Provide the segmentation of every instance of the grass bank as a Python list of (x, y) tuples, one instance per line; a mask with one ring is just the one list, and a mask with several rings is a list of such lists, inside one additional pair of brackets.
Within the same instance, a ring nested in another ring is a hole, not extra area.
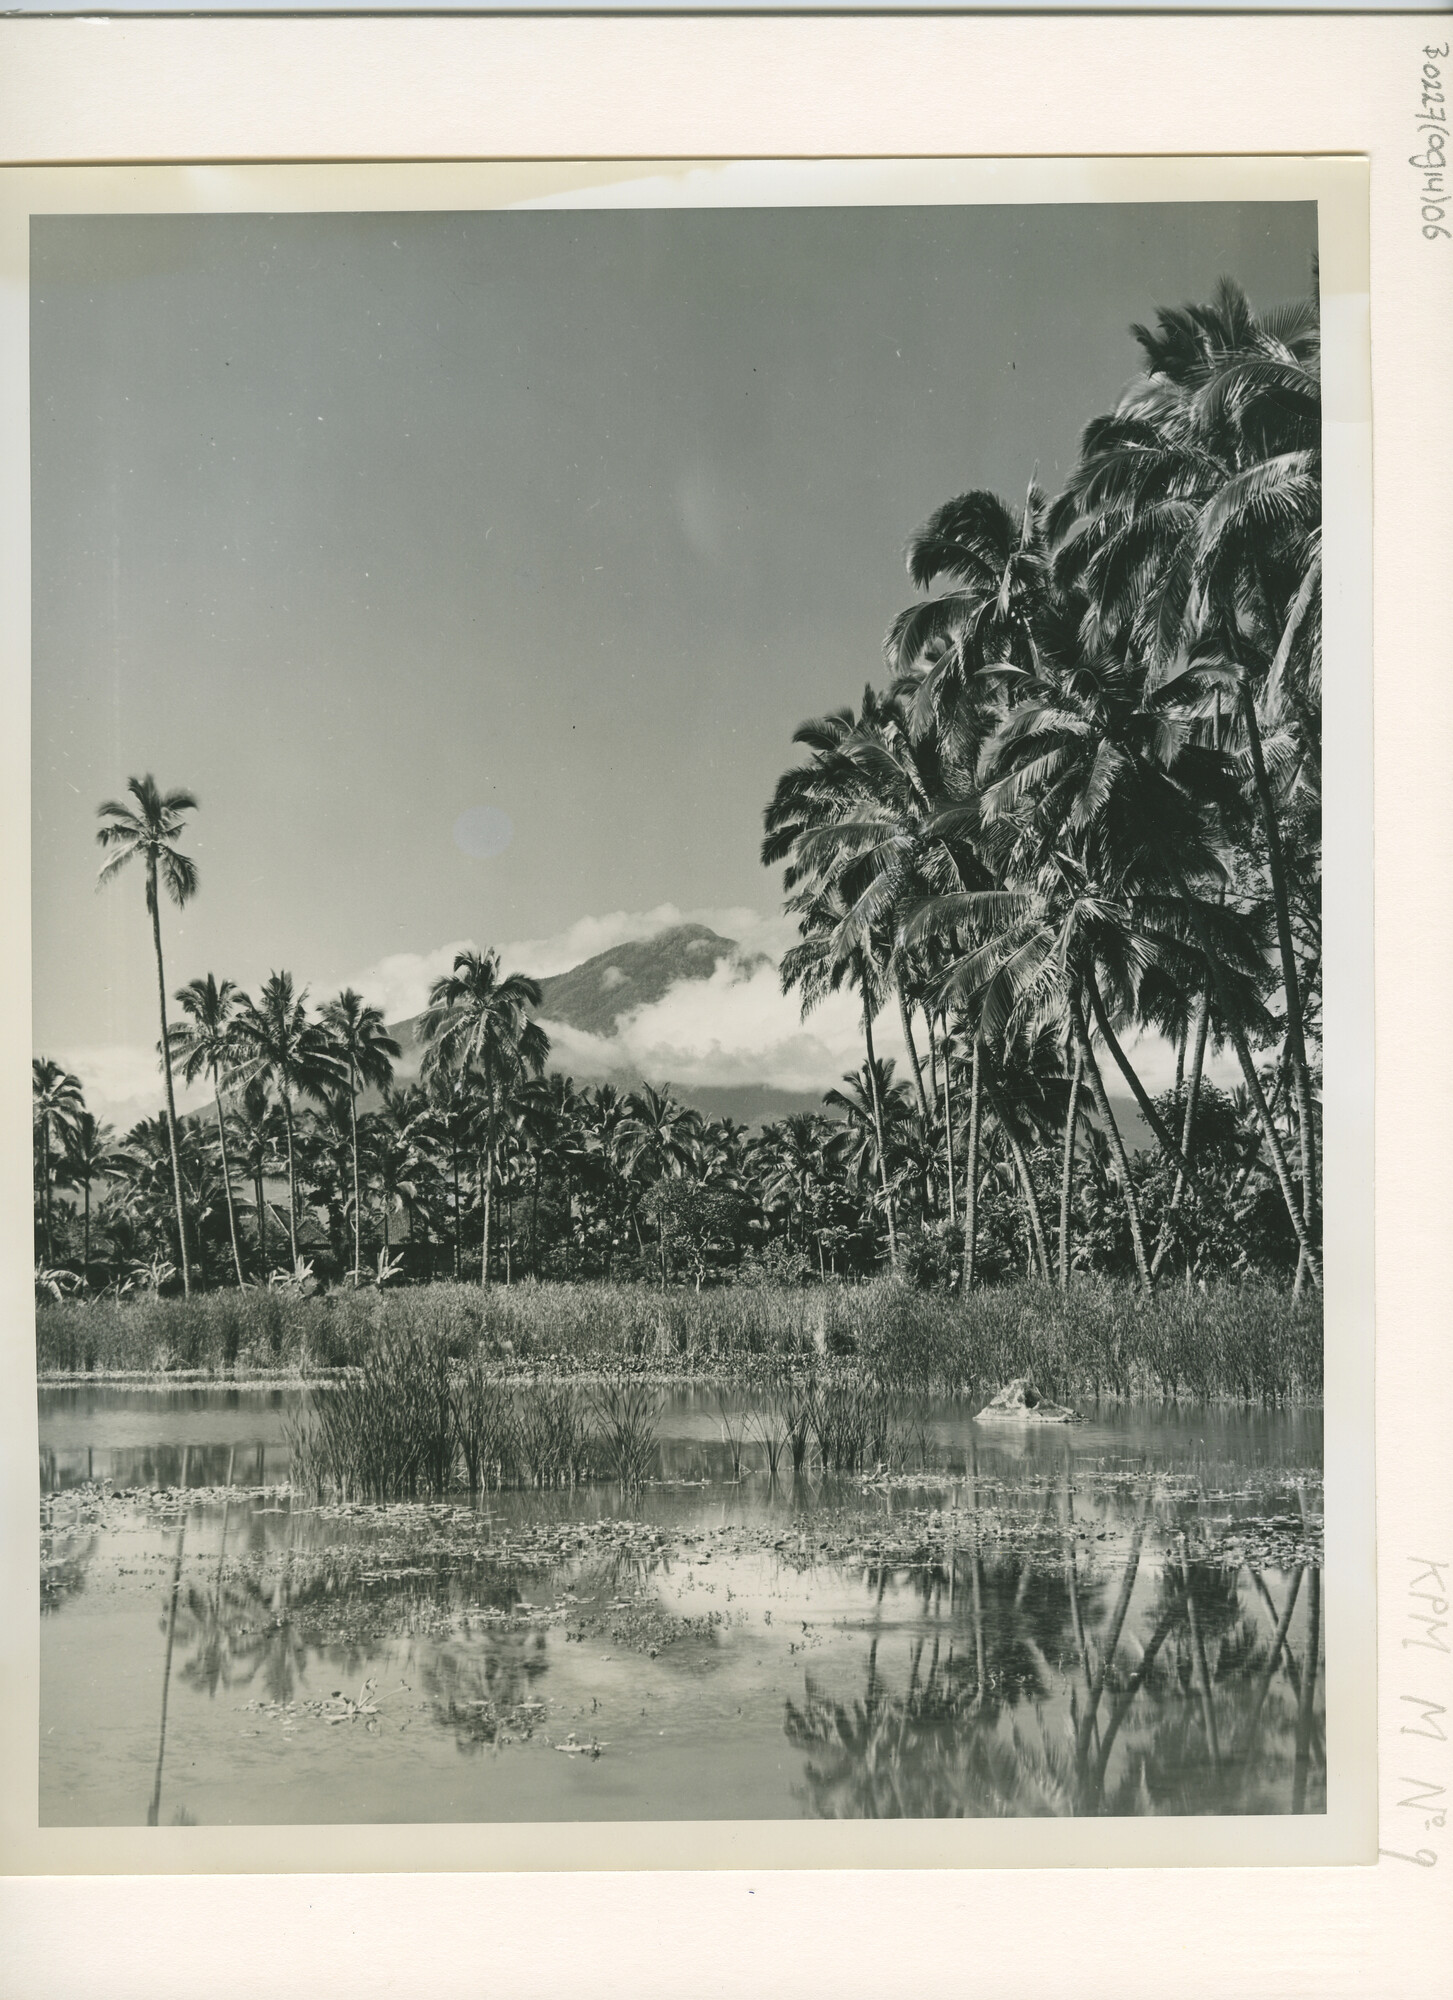
[(1029, 1375), (1050, 1398), (1166, 1396), (1272, 1404), (1319, 1401), (1323, 1390), (1320, 1299), (1293, 1302), (1287, 1289), (1268, 1284), (1227, 1285), (1202, 1293), (1170, 1288), (1148, 1300), (1124, 1285), (1084, 1281), (1064, 1294), (1030, 1281), (987, 1288), (961, 1300), (920, 1293), (885, 1277), (863, 1285), (794, 1289), (762, 1286), (667, 1292), (645, 1285), (547, 1283), (492, 1288), (442, 1283), (393, 1291), (339, 1289), (306, 1299), (260, 1290), (216, 1292), (191, 1299), (46, 1304), (37, 1311), (37, 1363), (41, 1375), (72, 1377), (89, 1373), (322, 1374), (364, 1367), (373, 1355), (403, 1345), (460, 1367), (476, 1362), (493, 1374), (750, 1376), (776, 1360), (838, 1359), (862, 1376), (899, 1392), (990, 1393), (1012, 1376)]

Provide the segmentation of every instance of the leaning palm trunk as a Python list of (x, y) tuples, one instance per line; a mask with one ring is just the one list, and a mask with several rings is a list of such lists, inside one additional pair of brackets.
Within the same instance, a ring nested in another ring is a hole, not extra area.
[(877, 1148), (880, 1183), (884, 1199), (888, 1232), (890, 1268), (897, 1269), (897, 1251), (894, 1209), (888, 1177), (883, 1123), (872, 1030), (872, 1018), (865, 981), (863, 1003), (864, 1032)]
[(1095, 1104), (1111, 1142), (1131, 1236), (1136, 1265), (1142, 1289), (1148, 1293), (1154, 1288), (1146, 1256), (1139, 1204), (1122, 1138), (1105, 1090), (1103, 1080), (1090, 1041), (1079, 994), (1071, 995), (1071, 1016), (1077, 1044), (1089, 1077)]
[(229, 1160), (226, 1143), (224, 1119), (218, 1079), (214, 1069), (214, 1093), (216, 1108), (220, 1156), (227, 1208), (231, 1244), (239, 1289), (245, 1284), (238, 1239)]
[(1179, 1146), (1155, 1108), (1116, 1035), (1092, 971), (1087, 976), (1086, 983), (1097, 1028), (1145, 1120), (1162, 1151), (1180, 1175), (1189, 1177), (1202, 1197), (1220, 1205), (1220, 1197), (1201, 1180), (1184, 1149)]
[(1297, 1201), (1286, 1159), (1244, 1036), (1236, 1021), (1226, 993), (1223, 973), (1199, 903), (1192, 897), (1184, 878), (1177, 872), (1177, 886), (1186, 903), (1220, 1003), (1223, 1021), (1230, 1024), (1230, 1030), (1246, 1086), (1255, 1110), (1301, 1253), (1294, 1292), (1299, 1293), (1304, 1270), (1309, 1270), (1316, 1285), (1321, 1288), (1321, 1275), (1301, 1209)]
[(1079, 1104), (1084, 1068), (1082, 1051), (1076, 1046), (1063, 1141), (1059, 1241), (1059, 1285), (1062, 1292), (1068, 1289), (1070, 1266), (1070, 1242), (1074, 1164)]
[[(1209, 1027), (1209, 991), (1203, 991), (1199, 1001), (1190, 1079), (1187, 1091), (1180, 1149), (1188, 1161), (1192, 1156), (1194, 1127)], [(1153, 1277), (1157, 1277), (1171, 1240), (1171, 1218), (1179, 1213), (1185, 1185), (1185, 1175), (1178, 1171), (1166, 1220), (1161, 1230), (1151, 1268)]]
[(986, 1071), (984, 1085), (1016, 1170), (1022, 1189), (1030, 1231), (1032, 1252), (1038, 1263), (1041, 1276), (1048, 1282), (1050, 1273), (1042, 1216), (1027, 1157), (1020, 1141), (1009, 1120), (1002, 1098), (992, 1077)]
[[(895, 982), (901, 1023), (922, 1124), (926, 1159), (931, 1162), (932, 1157), (929, 1147), (931, 1113), (913, 1031), (910, 1007), (901, 982)], [(933, 1207), (932, 1168), (930, 1163), (926, 1170), (926, 1198), (930, 1214)]]
[[(1295, 959), (1284, 860), (1274, 800), (1264, 760), (1258, 717), (1248, 680), (1244, 674), (1240, 677), (1240, 702), (1266, 840), (1286, 1004), (1286, 1024), (1299, 1122), (1302, 1177), (1302, 1210), (1306, 1237), (1310, 1240), (1316, 1233), (1318, 1172), (1312, 1095), (1305, 1046), (1299, 976)], [(1310, 1261), (1311, 1251), (1304, 1246), (1303, 1255)]]
[(174, 1188), (179, 1247), (179, 1259), (185, 1297), (190, 1295), (190, 1276), (181, 1167), (167, 1016), (164, 968), (159, 921), (159, 907), (155, 861), (153, 857), (148, 864), (148, 901), (151, 915), (157, 971), (161, 1038), (160, 1044), (164, 1075), (168, 1130)]
[(965, 1183), (964, 1291), (970, 1290), (975, 1280), (978, 1204), (978, 1168), (981, 1116), (981, 1034), (977, 1027), (973, 1035), (970, 1095), (970, 1111)]
[(259, 1277), (264, 1280), (267, 1276), (268, 1259), (267, 1219), (262, 1172), (259, 1170), (254, 1177), (254, 1187), (260, 1263)]

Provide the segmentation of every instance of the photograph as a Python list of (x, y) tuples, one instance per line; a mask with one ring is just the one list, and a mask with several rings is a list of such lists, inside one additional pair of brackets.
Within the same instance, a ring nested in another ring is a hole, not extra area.
[[(757, 166), (641, 171), (617, 201), (581, 199), (568, 178), (490, 206), (268, 207), (237, 170), (228, 206), (34, 213), (29, 220), (31, 1067), (39, 1582), (38, 1812), (40, 1829), (926, 1820), (1238, 1820), (1318, 1820), (1331, 1810), (1328, 1693), (1355, 1647), (1324, 1586), (1324, 1185), (1370, 1203), (1371, 1159), (1324, 1158), (1323, 1110), (1361, 1090), (1348, 1033), (1323, 1065), (1323, 260), (1316, 199), (1194, 198), (855, 198), (852, 174), (773, 199)], [(1367, 555), (1356, 526), (1329, 562), (1328, 607)], [(1343, 928), (1327, 963), (1371, 965), (1371, 940)], [(1327, 708), (1367, 696), (1371, 664), (1355, 659)], [(1371, 1299), (1335, 1307), (1370, 1354)]]

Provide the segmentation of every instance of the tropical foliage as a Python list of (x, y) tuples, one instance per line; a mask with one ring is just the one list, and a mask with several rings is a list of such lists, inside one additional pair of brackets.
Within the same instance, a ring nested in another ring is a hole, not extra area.
[[(797, 731), (804, 757), (781, 778), (766, 809), (763, 861), (778, 866), (799, 934), (780, 971), (805, 1011), (848, 992), (861, 1018), (864, 1061), (808, 1112), (751, 1132), (693, 1110), (667, 1087), (584, 1087), (550, 1068), (538, 985), (472, 948), (432, 987), (411, 1070), (378, 1007), (350, 988), (318, 1007), (284, 969), (251, 995), (209, 971), (168, 995), (160, 907), (196, 894), (197, 870), (178, 844), (196, 799), (143, 777), (101, 809), (102, 880), (138, 861), (156, 961), (164, 1111), (117, 1138), (87, 1113), (78, 1079), (38, 1058), (33, 1079), (37, 1295), (162, 1293), (179, 1286), (375, 1286), (432, 1279), (631, 1279), (698, 1290), (727, 1278), (805, 1284), (895, 1268), (921, 1288), (964, 1291), (1011, 1276), (1071, 1288), (1078, 1274), (1156, 1282), (1286, 1275), (1298, 1290), (1320, 1283), (1320, 404), (1315, 303), (1257, 315), (1226, 282), (1214, 298), (1136, 329), (1142, 371), (1113, 408), (1087, 425), (1078, 461), (1058, 495), (1031, 484), (1019, 506), (974, 489), (942, 504), (907, 543), (914, 598), (886, 634), (886, 684)], [(1152, 1094), (1135, 1065), (1144, 1036), (1176, 1051), (1174, 1087)], [(175, 1071), (211, 1095), (207, 1113), (177, 1115)], [(874, 1026), (891, 1007), (904, 1053), (884, 1055)]]

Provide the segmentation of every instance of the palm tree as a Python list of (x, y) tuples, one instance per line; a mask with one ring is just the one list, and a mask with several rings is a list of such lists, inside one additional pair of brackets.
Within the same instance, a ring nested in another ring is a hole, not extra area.
[(219, 983), (210, 972), (205, 978), (196, 978), (174, 995), (186, 1019), (173, 1024), (169, 1031), (171, 1055), (181, 1063), (184, 1081), (191, 1086), (204, 1074), (212, 1081), (222, 1173), (235, 1271), (239, 1289), (245, 1283), (238, 1239), (220, 1081), (239, 1057), (234, 1014), (238, 996), (234, 983), (225, 979)]
[(345, 1066), (348, 1080), (353, 1169), (354, 1285), (361, 1281), (361, 1206), (357, 1114), (357, 1093), (362, 1086), (386, 1089), (393, 1076), (393, 1061), (401, 1057), (400, 1045), (387, 1031), (381, 1010), (363, 1002), (362, 997), (349, 987), (321, 1009), (321, 1021), (329, 1036), (334, 1056)]
[(843, 1088), (832, 1088), (823, 1095), (824, 1106), (840, 1115), (841, 1125), (829, 1138), (828, 1146), (841, 1171), (845, 1172), (862, 1188), (877, 1176), (884, 1205), (892, 1215), (893, 1154), (901, 1158), (906, 1132), (912, 1121), (907, 1085), (895, 1082), (893, 1059), (876, 1058), (857, 1072), (842, 1076)]
[(417, 1084), (401, 1088), (383, 1088), (381, 1107), (369, 1126), (367, 1152), (370, 1165), (370, 1183), (377, 1191), (381, 1210), (384, 1253), (390, 1250), (389, 1215), (401, 1212), (409, 1218), (411, 1240), (415, 1221), (423, 1212), (423, 1185), (426, 1163), (420, 1147), (423, 1124), (428, 1114), (428, 1100)]
[(144, 870), (146, 905), (151, 922), (157, 974), (161, 1057), (165, 1082), (166, 1108), (173, 1174), (180, 1266), (185, 1296), (190, 1294), (190, 1273), (166, 1000), (166, 987), (159, 918), (159, 882), (179, 910), (195, 893), (199, 882), (195, 864), (176, 844), (183, 830), (184, 815), (197, 809), (197, 799), (185, 789), (162, 795), (150, 773), (142, 779), (130, 778), (127, 787), (133, 804), (108, 800), (97, 809), (105, 823), (97, 831), (97, 843), (109, 852), (98, 875), (98, 886), (110, 880), (133, 859), (141, 860)]
[[(1257, 318), (1239, 287), (1224, 279), (1213, 303), (1160, 314), (1156, 332), (1136, 327), (1147, 371), (1122, 397), (1114, 413), (1091, 424), (1056, 519), (1063, 570), (1081, 572), (1105, 623), (1130, 630), (1149, 663), (1152, 685), (1191, 666), (1200, 670), (1202, 688), (1227, 685), (1261, 824), (1284, 996), (1286, 1038), (1298, 1106), (1304, 1234), (1315, 1236), (1318, 1180), (1314, 1104), (1306, 1049), (1303, 981), (1295, 949), (1284, 819), (1293, 787), (1320, 788), (1321, 455), (1320, 342), (1316, 300), (1304, 300)], [(1290, 726), (1293, 754), (1268, 757), (1265, 731)]]
[(84, 1101), (80, 1080), (50, 1059), (32, 1058), (32, 1111), (38, 1173), (41, 1181), (42, 1209), (46, 1265), (54, 1264), (52, 1233), (52, 1191), (54, 1140), (58, 1134), (63, 1140), (67, 1130), (84, 1111)]
[(240, 1050), (240, 1073), (275, 1088), (283, 1109), (289, 1189), (289, 1236), (294, 1268), (299, 1262), (295, 1103), (300, 1095), (319, 1102), (342, 1074), (342, 1066), (332, 1051), (325, 1031), (306, 1016), (306, 992), (296, 994), (291, 973), (275, 971), (265, 983), (255, 1004), (245, 992), (237, 994), (236, 1032)]
[(881, 1193), (887, 1224), (890, 1267), (897, 1268), (897, 1240), (894, 1204), (888, 1178), (887, 1146), (879, 1084), (880, 1068), (874, 1044), (873, 1021), (882, 1008), (886, 991), (884, 968), (888, 955), (880, 938), (864, 940), (853, 921), (839, 885), (809, 880), (789, 897), (787, 907), (797, 918), (802, 941), (784, 953), (779, 970), (783, 992), (799, 991), (804, 1019), (825, 997), (849, 985), (860, 997), (866, 1061), (864, 1066), (872, 1105)]
[(457, 1079), (477, 1078), (480, 1089), (481, 1171), (483, 1226), (481, 1285), (488, 1287), (492, 1188), (500, 1130), (507, 1101), (525, 1074), (541, 1075), (549, 1052), (549, 1039), (528, 1011), (540, 1005), (541, 993), (538, 983), (524, 974), (503, 975), (497, 951), (464, 950), (456, 956), (452, 973), (435, 980), (421, 1024), (426, 1069), (448, 1071)]
[(82, 1277), (89, 1284), (91, 1200), (92, 1188), (100, 1180), (108, 1179), (118, 1171), (119, 1164), (113, 1150), (114, 1133), (111, 1126), (99, 1123), (89, 1111), (81, 1110), (62, 1130), (64, 1153), (59, 1172), (67, 1185), (80, 1188), (83, 1193), (83, 1244)]
[(265, 1179), (278, 1162), (279, 1142), (284, 1136), (281, 1109), (269, 1099), (266, 1083), (256, 1077), (245, 1084), (229, 1115), (232, 1145), (240, 1170), (246, 1174), (253, 1185), (259, 1262), (258, 1275), (265, 1280), (269, 1268)]

